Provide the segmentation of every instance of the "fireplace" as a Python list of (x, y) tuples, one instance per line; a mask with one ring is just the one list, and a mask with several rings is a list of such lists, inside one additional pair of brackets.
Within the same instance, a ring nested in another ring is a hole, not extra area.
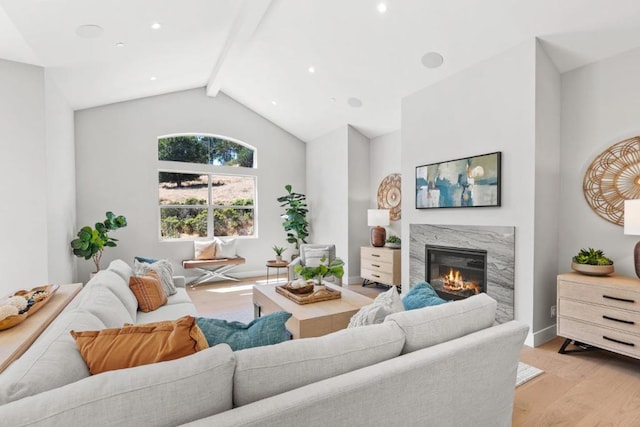
[(430, 283), (441, 298), (448, 300), (459, 300), (487, 291), (487, 250), (443, 246), (425, 245), (425, 280)]

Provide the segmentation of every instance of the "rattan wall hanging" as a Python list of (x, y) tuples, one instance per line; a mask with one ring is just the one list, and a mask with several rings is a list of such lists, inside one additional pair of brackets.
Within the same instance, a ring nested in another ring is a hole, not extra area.
[(389, 209), (390, 220), (395, 221), (401, 219), (401, 178), (400, 174), (389, 174), (381, 182), (378, 188), (377, 198), (378, 209)]
[(586, 171), (583, 183), (583, 190), (586, 201), (595, 213), (604, 219), (618, 225), (622, 226), (624, 222), (624, 200), (640, 198), (640, 136), (624, 140), (613, 145), (596, 157)]

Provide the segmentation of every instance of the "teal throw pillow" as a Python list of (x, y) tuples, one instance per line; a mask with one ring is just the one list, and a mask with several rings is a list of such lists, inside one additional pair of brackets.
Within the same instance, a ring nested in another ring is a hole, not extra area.
[(146, 257), (141, 257), (137, 256), (133, 258), (139, 262), (145, 263), (152, 264), (158, 261), (158, 259)]
[(222, 343), (227, 343), (233, 351), (255, 347), (276, 344), (288, 340), (289, 336), (285, 326), (286, 321), (293, 315), (283, 311), (279, 311), (255, 319), (247, 324), (241, 322), (224, 320), (212, 318), (197, 317), (196, 322), (198, 326), (202, 331), (210, 347)]
[(439, 297), (436, 292), (428, 282), (422, 282), (413, 286), (408, 293), (402, 300), (405, 310), (410, 310), (422, 308), (429, 306), (442, 304), (448, 301)]

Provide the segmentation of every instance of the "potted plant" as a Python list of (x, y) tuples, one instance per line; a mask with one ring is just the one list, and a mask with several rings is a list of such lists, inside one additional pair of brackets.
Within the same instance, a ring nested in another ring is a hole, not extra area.
[(309, 224), (307, 218), (308, 211), (306, 201), (306, 197), (304, 194), (292, 192), (292, 185), (286, 185), (285, 188), (287, 194), (276, 199), (281, 203), (280, 207), (286, 207), (285, 211), (282, 217), (284, 221), (282, 224), (287, 235), (287, 242), (295, 245), (296, 254), (299, 253), (299, 248), (301, 243), (306, 243), (306, 239), (309, 235), (308, 228)]
[(390, 248), (400, 248), (401, 246), (401, 238), (395, 235), (390, 235), (386, 240), (386, 244), (384, 245)]
[(613, 261), (604, 255), (603, 250), (598, 250), (591, 248), (586, 249), (581, 249), (577, 255), (572, 258), (572, 269), (583, 274), (600, 276), (598, 275), (605, 275), (613, 273), (614, 270)]
[(318, 286), (323, 286), (322, 279), (326, 276), (334, 276), (341, 279), (344, 274), (344, 267), (343, 269), (344, 262), (339, 258), (334, 259), (331, 263), (326, 264), (326, 257), (322, 257), (320, 264), (316, 267), (297, 265), (294, 268), (295, 273), (301, 275), (305, 280), (316, 279)]
[(93, 259), (96, 269), (94, 273), (97, 273), (100, 269), (100, 260), (105, 247), (116, 247), (117, 239), (113, 238), (108, 235), (109, 232), (127, 226), (127, 222), (125, 217), (121, 215), (117, 216), (111, 212), (106, 212), (106, 219), (102, 222), (96, 223), (94, 228), (87, 226), (82, 227), (77, 234), (77, 238), (71, 241), (70, 245), (73, 250), (74, 255), (87, 259)]
[(276, 245), (274, 245), (272, 249), (273, 249), (276, 255), (276, 261), (281, 262), (282, 260), (282, 253), (287, 250), (286, 249), (285, 247), (280, 247)]

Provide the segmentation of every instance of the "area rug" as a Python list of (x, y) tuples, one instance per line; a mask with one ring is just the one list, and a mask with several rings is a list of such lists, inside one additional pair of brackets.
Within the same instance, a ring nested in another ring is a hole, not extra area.
[(522, 362), (519, 362), (517, 373), (516, 386), (517, 387), (538, 376), (544, 372), (544, 371), (537, 368), (529, 365)]

